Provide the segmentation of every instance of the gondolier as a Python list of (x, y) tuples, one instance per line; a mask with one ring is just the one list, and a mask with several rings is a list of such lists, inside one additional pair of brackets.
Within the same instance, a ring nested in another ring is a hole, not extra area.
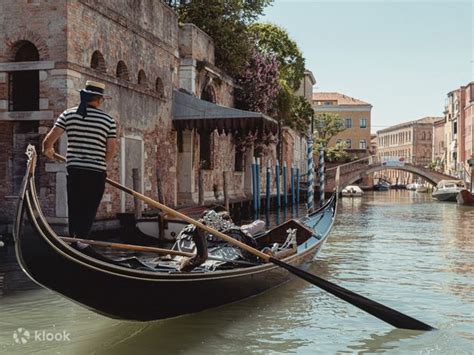
[(69, 229), (70, 236), (87, 239), (97, 212), (105, 187), (107, 163), (114, 157), (117, 145), (116, 139), (117, 135), (117, 128), (115, 120), (99, 108), (105, 100), (105, 85), (94, 81), (87, 81), (84, 89), (80, 90), (80, 105), (66, 110), (57, 119), (53, 127), (43, 141), (43, 152), (48, 158), (54, 159), (54, 144), (65, 131), (68, 139), (67, 152), (67, 185)]

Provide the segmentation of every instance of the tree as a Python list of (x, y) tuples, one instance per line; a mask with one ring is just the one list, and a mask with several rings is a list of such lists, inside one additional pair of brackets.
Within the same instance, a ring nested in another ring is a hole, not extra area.
[(305, 66), (305, 61), (295, 41), (290, 38), (286, 30), (276, 25), (265, 23), (254, 23), (249, 26), (249, 30), (253, 34), (256, 45), (260, 52), (265, 53), (271, 53), (275, 55), (280, 65), (280, 79), (285, 81), (294, 91), (299, 88), (301, 81), (304, 76)]
[(318, 146), (322, 145), (326, 147), (329, 143), (330, 139), (345, 129), (344, 122), (339, 116), (338, 114), (328, 113), (318, 113), (315, 117), (315, 127), (317, 130), (317, 134), (315, 138), (315, 144)]
[(348, 146), (346, 142), (342, 141), (343, 142), (337, 142), (335, 146), (327, 149), (326, 152), (325, 156), (325, 160), (331, 162), (347, 162), (351, 160), (351, 156), (349, 154), (346, 150)]
[(278, 78), (279, 68), (278, 63), (274, 55), (270, 54), (265, 54), (259, 53), (255, 48), (248, 65), (244, 70), (242, 74), (236, 81), (238, 85), (235, 91), (236, 106), (241, 109), (260, 112), (267, 114), (272, 114), (276, 103), (277, 97), (280, 87)]
[(244, 69), (252, 53), (253, 45), (248, 32), (248, 26), (258, 18), (262, 14), (265, 7), (273, 2), (273, 0), (193, 0), (189, 2), (180, 1), (173, 4), (177, 11), (181, 23), (193, 23), (213, 38), (215, 46), (216, 65), (234, 77), (240, 75)]
[(304, 97), (298, 96), (293, 99), (293, 103), (291, 113), (291, 127), (298, 131), (302, 133), (307, 133), (308, 131), (309, 125), (313, 116), (314, 112), (313, 108), (312, 108), (310, 103)]

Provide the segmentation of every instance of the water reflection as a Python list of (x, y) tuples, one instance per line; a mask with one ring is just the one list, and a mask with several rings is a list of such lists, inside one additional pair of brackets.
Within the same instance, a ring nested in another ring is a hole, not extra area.
[[(437, 327), (440, 331), (423, 333), (396, 329), (305, 282), (297, 279), (262, 295), (233, 304), (199, 313), (168, 320), (144, 323), (113, 320), (92, 313), (55, 294), (41, 289), (17, 292), (0, 297), (0, 353), (86, 353), (109, 354), (150, 353), (236, 353), (240, 354), (263, 353), (381, 353), (385, 352), (406, 353), (471, 353), (474, 339), (474, 296), (473, 263), (474, 241), (471, 236), (474, 225), (474, 209), (456, 206), (456, 204), (433, 202), (429, 196), (403, 191), (390, 191), (377, 193), (366, 193), (362, 199), (341, 199), (336, 222), (329, 239), (311, 270), (320, 276)], [(22, 346), (13, 341), (12, 333), (19, 326), (27, 329), (66, 330), (71, 333), (71, 341), (67, 343), (29, 342)], [(269, 224), (278, 224), (289, 217), (305, 214), (303, 205), (300, 210), (283, 210), (269, 215)]]

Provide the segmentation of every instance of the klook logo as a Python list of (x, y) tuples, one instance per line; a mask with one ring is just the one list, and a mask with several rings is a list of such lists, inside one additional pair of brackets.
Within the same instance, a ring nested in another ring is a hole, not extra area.
[(19, 328), (13, 332), (13, 338), (16, 344), (23, 344), (27, 343), (30, 338), (30, 334), (28, 330), (25, 329), (20, 327), (21, 328)]
[(25, 344), (29, 341), (47, 342), (51, 342), (55, 341), (60, 342), (70, 341), (70, 333), (64, 330), (59, 332), (52, 332), (44, 330), (36, 330), (30, 333), (27, 329), (21, 327), (13, 332), (13, 338), (16, 344)]

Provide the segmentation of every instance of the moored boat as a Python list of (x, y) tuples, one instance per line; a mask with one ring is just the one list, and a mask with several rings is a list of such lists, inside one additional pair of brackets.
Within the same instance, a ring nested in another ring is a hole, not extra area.
[(374, 185), (374, 190), (377, 191), (388, 191), (390, 188), (390, 184), (387, 182), (380, 180), (379, 180), (377, 184)]
[[(23, 270), (35, 282), (93, 311), (113, 318), (144, 321), (160, 319), (191, 313), (237, 301), (260, 293), (288, 280), (293, 276), (287, 270), (270, 263), (260, 263), (257, 258), (254, 263), (248, 263), (235, 267), (221, 263), (222, 268), (212, 269), (197, 268), (190, 272), (182, 272), (164, 263), (158, 263), (151, 267), (135, 256), (132, 261), (104, 260), (91, 257), (77, 250), (61, 239), (50, 226), (43, 214), (36, 192), (34, 173), (36, 162), (36, 153), (30, 149), (27, 171), (21, 187), (16, 215), (14, 230), (15, 248), (18, 261)], [(308, 267), (328, 236), (336, 216), (337, 194), (333, 195), (321, 208), (299, 220), (290, 220), (260, 235), (255, 241), (258, 249), (262, 250), (269, 247), (284, 246), (288, 240), (287, 229), (293, 229), (296, 233), (296, 244), (293, 252), (281, 258), (285, 263), (303, 268)]]
[(416, 188), (416, 192), (419, 193), (427, 193), (429, 189), (428, 188), (428, 187), (424, 185), (420, 185)]
[(344, 197), (360, 197), (363, 195), (363, 191), (362, 190), (359, 186), (355, 185), (349, 185), (342, 189), (341, 194)]
[(456, 201), (458, 193), (467, 188), (462, 180), (441, 180), (437, 185), (436, 190), (432, 193), (432, 197), (440, 201)]
[(466, 189), (464, 189), (460, 191), (457, 196), (457, 203), (461, 205), (465, 205), (474, 206), (474, 194)]

